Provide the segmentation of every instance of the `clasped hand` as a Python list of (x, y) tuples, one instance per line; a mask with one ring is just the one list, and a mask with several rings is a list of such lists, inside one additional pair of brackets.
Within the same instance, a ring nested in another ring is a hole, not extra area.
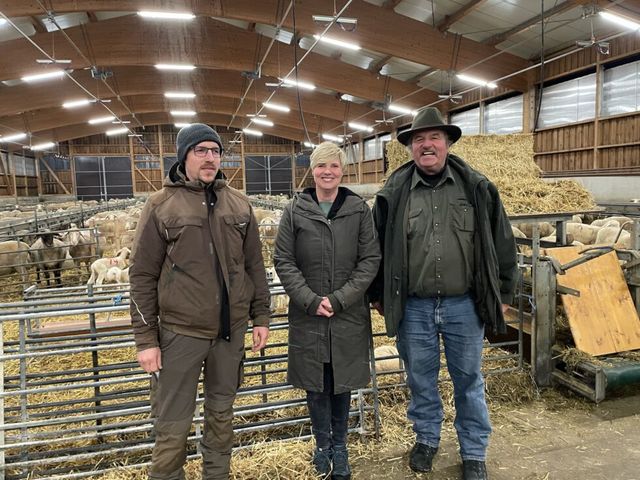
[(333, 308), (330, 301), (327, 297), (322, 297), (322, 300), (319, 305), (316, 312), (316, 315), (321, 316), (323, 316), (329, 318), (333, 316), (334, 315)]

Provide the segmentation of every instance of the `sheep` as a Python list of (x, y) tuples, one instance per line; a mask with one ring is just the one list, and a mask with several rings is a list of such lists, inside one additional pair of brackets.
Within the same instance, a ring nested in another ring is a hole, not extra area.
[(76, 267), (79, 268), (83, 262), (87, 270), (87, 273), (90, 273), (90, 266), (94, 253), (93, 242), (91, 238), (91, 234), (89, 230), (78, 230), (76, 224), (72, 223), (70, 225), (70, 229), (62, 235), (63, 241), (68, 245), (70, 255), (73, 259)]
[[(46, 279), (47, 286), (51, 286), (54, 281), (58, 286), (62, 286), (61, 275), (62, 268), (70, 268), (70, 264), (73, 260), (70, 255), (68, 246), (51, 232), (44, 232), (39, 234), (39, 238), (31, 245), (29, 252), (32, 263), (36, 264), (37, 278), (37, 282), (40, 282), (40, 272), (42, 269), (43, 275), (43, 279)], [(50, 281), (53, 274), (53, 282)]]
[(102, 285), (109, 269), (114, 266), (122, 269), (126, 269), (126, 260), (128, 259), (131, 252), (129, 248), (125, 247), (117, 251), (115, 257), (102, 258), (94, 261), (91, 265), (91, 276), (87, 282), (87, 285), (91, 284)]
[(119, 283), (117, 284), (129, 283), (129, 267), (122, 269), (116, 266), (113, 266), (108, 269), (105, 275), (104, 282), (102, 283)]
[[(376, 347), (374, 350), (375, 364), (375, 369), (376, 373), (387, 372), (401, 370), (402, 367), (397, 348), (392, 345), (384, 345)], [(397, 357), (395, 358), (383, 358), (385, 357)]]
[(567, 234), (571, 234), (574, 238), (576, 240), (586, 245), (594, 244), (600, 227), (584, 224), (568, 222), (566, 225)]
[(14, 272), (19, 274), (21, 278), (23, 289), (27, 287), (28, 278), (27, 277), (27, 265), (29, 262), (29, 245), (26, 243), (18, 241), (7, 241), (3, 242), (0, 242), (0, 276), (8, 275)]
[[(544, 237), (549, 235), (553, 232), (554, 228), (552, 224), (548, 222), (542, 222), (538, 224), (539, 237)], [(519, 223), (514, 225), (529, 238), (533, 238), (533, 231), (534, 223)]]
[[(278, 313), (284, 313), (288, 310), (289, 297), (284, 293), (271, 294), (270, 307), (271, 312)], [(280, 285), (280, 280), (276, 272), (274, 267), (267, 267), (266, 272), (267, 280), (270, 285)]]
[(598, 231), (597, 236), (595, 242), (596, 244), (613, 245), (615, 241), (617, 245), (621, 245), (623, 248), (628, 249), (630, 248), (631, 236), (629, 232), (622, 230), (618, 227), (612, 226), (606, 226), (608, 227), (603, 227)]

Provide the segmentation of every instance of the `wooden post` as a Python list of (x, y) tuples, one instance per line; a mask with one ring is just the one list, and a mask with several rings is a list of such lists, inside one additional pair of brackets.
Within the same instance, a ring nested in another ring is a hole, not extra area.
[(76, 172), (75, 167), (75, 158), (74, 160), (75, 153), (73, 149), (73, 141), (69, 141), (69, 164), (71, 175), (72, 187), (72, 191), (76, 198), (76, 200), (78, 195), (77, 192)]
[(35, 166), (36, 180), (37, 194), (39, 198), (42, 194), (42, 190), (43, 191), (41, 182), (40, 173), (40, 158), (42, 158), (42, 154), (41, 153), (37, 153), (35, 157)]
[(600, 134), (600, 119), (601, 99), (602, 81), (603, 71), (601, 67), (600, 59), (601, 55), (597, 52), (596, 59), (596, 71), (595, 75), (596, 79), (595, 107), (594, 118), (593, 164), (593, 170), (600, 168), (599, 155), (599, 147), (601, 143), (599, 138)]
[(160, 166), (160, 171), (161, 185), (164, 178), (164, 155), (163, 136), (162, 128), (159, 124), (157, 128), (159, 146)]
[(551, 262), (536, 258), (534, 265), (534, 299), (536, 308), (533, 320), (531, 344), (531, 354), (534, 379), (538, 386), (550, 386), (551, 378), (553, 369), (552, 348), (555, 341), (555, 332), (554, 328), (556, 311), (556, 276)]
[(133, 146), (133, 137), (128, 137), (129, 143), (129, 152), (131, 167), (132, 189), (134, 196), (137, 192), (137, 185), (135, 172), (136, 172), (135, 162), (135, 158)]
[(240, 165), (242, 169), (243, 188), (242, 189), (246, 195), (247, 192), (246, 173), (245, 151), (244, 150), (244, 137), (241, 133), (240, 138)]

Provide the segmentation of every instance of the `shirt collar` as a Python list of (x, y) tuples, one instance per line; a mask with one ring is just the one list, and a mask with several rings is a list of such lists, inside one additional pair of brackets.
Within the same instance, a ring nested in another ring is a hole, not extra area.
[[(424, 186), (428, 188), (433, 188), (434, 186), (427, 183), (419, 173), (416, 166), (412, 175), (410, 189), (411, 191), (415, 188), (420, 185)], [(443, 184), (448, 181), (455, 183), (455, 179), (447, 162), (445, 165), (444, 172), (438, 183), (435, 187), (439, 186)]]

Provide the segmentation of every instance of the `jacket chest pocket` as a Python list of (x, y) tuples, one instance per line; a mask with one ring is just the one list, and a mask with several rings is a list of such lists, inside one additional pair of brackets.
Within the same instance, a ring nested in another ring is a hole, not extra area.
[(234, 214), (224, 215), (223, 218), (225, 229), (223, 236), (226, 242), (226, 247), (232, 259), (238, 264), (242, 258), (244, 241), (246, 237), (251, 218), (249, 213), (245, 214)]
[(420, 216), (423, 210), (422, 208), (416, 208), (410, 210), (408, 216), (407, 234), (408, 238), (413, 238), (417, 234), (420, 229)]
[(177, 263), (184, 265), (185, 261), (196, 252), (202, 252), (203, 235), (202, 231), (203, 223), (203, 219), (199, 217), (190, 217), (180, 217), (168, 218), (164, 223), (164, 233), (167, 243), (167, 256), (171, 258), (172, 262)]
[(451, 205), (451, 211), (452, 223), (455, 230), (465, 232), (474, 232), (475, 228), (475, 210), (469, 203), (462, 203), (460, 204), (455, 204)]

